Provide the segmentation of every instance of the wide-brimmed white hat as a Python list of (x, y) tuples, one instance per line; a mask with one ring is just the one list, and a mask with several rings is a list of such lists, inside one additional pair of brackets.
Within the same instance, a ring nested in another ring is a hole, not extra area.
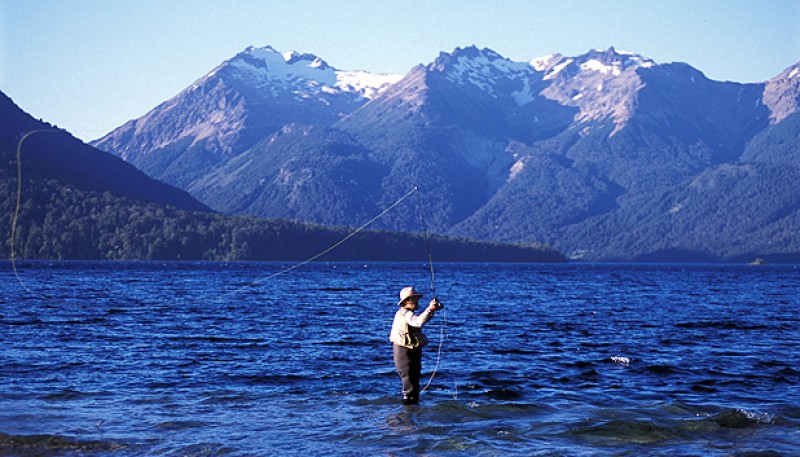
[(404, 288), (400, 291), (400, 300), (397, 305), (402, 305), (404, 301), (408, 298), (415, 297), (421, 297), (424, 295), (415, 290), (413, 286), (409, 286)]

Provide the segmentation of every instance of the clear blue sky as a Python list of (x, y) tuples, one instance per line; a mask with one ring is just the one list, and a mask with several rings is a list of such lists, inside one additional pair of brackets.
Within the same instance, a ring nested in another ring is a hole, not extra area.
[(488, 47), (513, 60), (522, 61), (554, 52), (574, 56), (595, 48), (614, 47), (642, 54), (660, 63), (679, 61), (691, 64), (712, 79), (761, 83), (800, 60), (800, 0), (557, 0), (547, 1), (525, 0), (388, 0), (241, 0), (221, 1), (191, 0), (0, 0), (0, 89), (33, 116), (57, 124), (85, 140), (94, 139), (166, 101), (222, 62), (251, 45), (314, 53), (340, 69), (404, 74), (415, 64), (431, 62), (440, 52), (473, 44)]

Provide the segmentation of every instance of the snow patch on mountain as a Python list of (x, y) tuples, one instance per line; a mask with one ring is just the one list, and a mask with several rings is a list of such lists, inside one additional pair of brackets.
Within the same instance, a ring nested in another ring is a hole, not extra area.
[(511, 95), (517, 105), (517, 106), (521, 107), (535, 100), (537, 95), (534, 90), (531, 86), (530, 82), (530, 78), (526, 78), (522, 80), (523, 86), (521, 90), (512, 92)]
[(448, 70), (448, 75), (452, 77), (459, 77), (469, 73), (476, 73), (488, 77), (499, 74), (512, 77), (528, 71), (528, 65), (521, 62), (514, 62), (499, 55), (489, 50), (483, 50), (479, 56), (471, 58), (466, 56), (459, 56), (449, 72)]
[(543, 80), (552, 80), (563, 70), (575, 60), (572, 58), (567, 58), (560, 54), (551, 54), (535, 58), (530, 61), (528, 64), (538, 72), (544, 73)]
[(361, 71), (337, 71), (337, 78), (336, 87), (348, 92), (355, 92), (366, 98), (371, 99), (383, 92), (391, 85), (402, 79), (404, 75), (396, 74), (378, 74)]
[(532, 59), (529, 63), (536, 71), (543, 72), (548, 68), (549, 63), (556, 59), (560, 57), (560, 54), (547, 54), (549, 55), (542, 56)]
[(580, 64), (581, 71), (596, 71), (607, 75), (620, 76), (624, 70), (632, 68), (650, 68), (656, 65), (654, 61), (626, 51), (616, 51), (612, 48), (608, 51), (594, 51), (600, 53), (605, 59), (601, 60), (596, 58), (591, 58)]
[(320, 93), (330, 94), (351, 93), (370, 99), (381, 93), (390, 85), (400, 80), (403, 75), (387, 74), (376, 74), (363, 71), (344, 71), (336, 69), (320, 58), (312, 54), (300, 53), (294, 51), (280, 52), (269, 46), (261, 48), (250, 47), (223, 65), (238, 71), (238, 77), (276, 96), (286, 92), (294, 93), (298, 98), (308, 98)]
[(607, 65), (597, 60), (593, 59), (579, 65), (582, 71), (597, 71), (607, 75), (610, 74), (618, 77), (621, 73), (621, 67), (617, 65)]
[(229, 62), (231, 66), (243, 70), (248, 76), (275, 84), (286, 83), (294, 83), (300, 81), (311, 81), (321, 84), (332, 85), (336, 84), (336, 74), (335, 70), (317, 57), (310, 54), (299, 54), (295, 52), (280, 53), (268, 45), (264, 48), (248, 48), (245, 52), (241, 53)]
[[(535, 71), (529, 63), (512, 61), (487, 48), (480, 50), (473, 46), (465, 49), (458, 48), (451, 54), (443, 54), (431, 67), (435, 70), (442, 71), (447, 79), (461, 85), (473, 85), (495, 98), (510, 96), (519, 107), (533, 100), (536, 96), (531, 87), (531, 80), (536, 77)], [(520, 86), (518, 90), (508, 90), (513, 86)]]
[(580, 109), (575, 116), (575, 122), (584, 123), (610, 119), (616, 124), (611, 136), (624, 127), (635, 109), (637, 93), (644, 86), (637, 71), (654, 67), (656, 63), (650, 59), (625, 51), (617, 51), (613, 47), (606, 50), (593, 50), (583, 55), (572, 58), (566, 58), (557, 55), (538, 58), (531, 61), (531, 65), (545, 73), (543, 79), (552, 82), (540, 93), (547, 98)]
[(574, 59), (568, 58), (561, 61), (556, 65), (549, 71), (547, 73), (544, 78), (545, 80), (549, 80), (554, 78), (566, 67), (574, 62)]

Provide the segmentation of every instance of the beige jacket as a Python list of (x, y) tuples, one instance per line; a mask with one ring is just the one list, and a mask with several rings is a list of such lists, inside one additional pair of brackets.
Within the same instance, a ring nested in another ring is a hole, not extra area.
[(395, 315), (390, 335), (391, 342), (400, 346), (411, 348), (420, 348), (426, 346), (428, 342), (427, 338), (422, 331), (422, 326), (433, 318), (434, 313), (427, 309), (416, 316), (412, 310), (401, 306)]

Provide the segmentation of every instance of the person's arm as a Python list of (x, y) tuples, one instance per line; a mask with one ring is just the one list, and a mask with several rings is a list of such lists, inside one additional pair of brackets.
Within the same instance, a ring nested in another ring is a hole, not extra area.
[(407, 310), (404, 314), (407, 324), (413, 327), (422, 327), (426, 323), (431, 320), (437, 310), (444, 306), (435, 298), (431, 300), (431, 301), (429, 306), (421, 313), (419, 315), (415, 315), (412, 310)]

